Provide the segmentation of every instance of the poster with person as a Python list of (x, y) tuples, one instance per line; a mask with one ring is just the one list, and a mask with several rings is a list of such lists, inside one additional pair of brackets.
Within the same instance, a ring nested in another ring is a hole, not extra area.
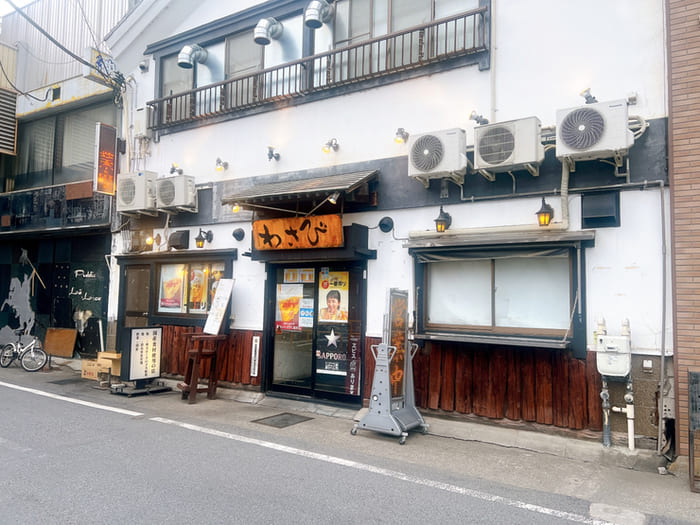
[(319, 301), (320, 305), (318, 321), (324, 323), (348, 323), (349, 272), (338, 271), (332, 272), (326, 268), (322, 268), (319, 281)]

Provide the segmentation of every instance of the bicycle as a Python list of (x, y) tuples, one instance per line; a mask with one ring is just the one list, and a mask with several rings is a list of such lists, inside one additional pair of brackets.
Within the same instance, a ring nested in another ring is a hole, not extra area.
[(42, 369), (48, 361), (48, 356), (42, 347), (41, 340), (34, 334), (32, 341), (26, 345), (22, 343), (21, 339), (24, 332), (24, 329), (16, 329), (15, 333), (18, 337), (18, 341), (4, 345), (0, 351), (0, 367), (6, 368), (16, 359), (18, 359), (23, 369), (28, 372), (35, 372)]

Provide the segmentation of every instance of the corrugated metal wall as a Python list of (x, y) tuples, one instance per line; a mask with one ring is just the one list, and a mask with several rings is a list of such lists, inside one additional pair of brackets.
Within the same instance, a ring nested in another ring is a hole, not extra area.
[[(109, 52), (102, 43), (103, 38), (123, 17), (135, 2), (131, 0), (39, 0), (24, 8), (24, 12), (36, 23), (58, 41), (78, 56), (85, 57), (85, 47), (95, 47), (104, 52)], [(16, 86), (23, 91), (30, 91), (66, 79), (82, 75), (83, 66), (52, 43), (34, 27), (17, 13), (12, 13), (2, 18), (2, 32), (0, 36), (0, 42), (16, 47), (18, 51)]]

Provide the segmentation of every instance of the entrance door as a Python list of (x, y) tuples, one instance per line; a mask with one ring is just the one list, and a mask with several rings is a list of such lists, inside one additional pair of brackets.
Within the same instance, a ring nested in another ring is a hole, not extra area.
[(124, 316), (124, 327), (127, 328), (148, 326), (150, 291), (151, 276), (150, 273), (150, 267), (146, 265), (131, 265), (126, 267), (125, 271), (126, 283), (124, 286), (125, 291), (124, 302), (125, 307)]
[(360, 391), (364, 302), (363, 288), (363, 267), (350, 265), (319, 266), (276, 266), (267, 274), (275, 277), (274, 317), (274, 328), (271, 389), (352, 403), (361, 402)]

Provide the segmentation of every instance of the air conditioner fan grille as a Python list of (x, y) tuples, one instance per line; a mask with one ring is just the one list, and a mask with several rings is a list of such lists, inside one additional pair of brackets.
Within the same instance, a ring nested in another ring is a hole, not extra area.
[(589, 108), (580, 108), (569, 112), (560, 125), (560, 136), (564, 143), (570, 148), (578, 150), (585, 150), (590, 148), (599, 142), (605, 130), (605, 122), (603, 116), (596, 110)]
[(119, 199), (123, 205), (130, 205), (134, 202), (136, 195), (136, 186), (133, 180), (129, 179), (125, 179), (119, 183), (119, 189), (118, 191)]
[(423, 135), (414, 142), (411, 152), (411, 161), (414, 167), (420, 171), (427, 172), (437, 167), (440, 163), (444, 155), (444, 148), (440, 139), (434, 135)]
[(158, 195), (159, 199), (163, 204), (168, 205), (172, 204), (174, 202), (176, 189), (174, 183), (170, 180), (164, 180), (160, 182), (158, 188)]
[(515, 147), (515, 138), (511, 130), (506, 127), (500, 126), (488, 128), (479, 139), (479, 155), (483, 161), (491, 165), (503, 163), (511, 157)]

